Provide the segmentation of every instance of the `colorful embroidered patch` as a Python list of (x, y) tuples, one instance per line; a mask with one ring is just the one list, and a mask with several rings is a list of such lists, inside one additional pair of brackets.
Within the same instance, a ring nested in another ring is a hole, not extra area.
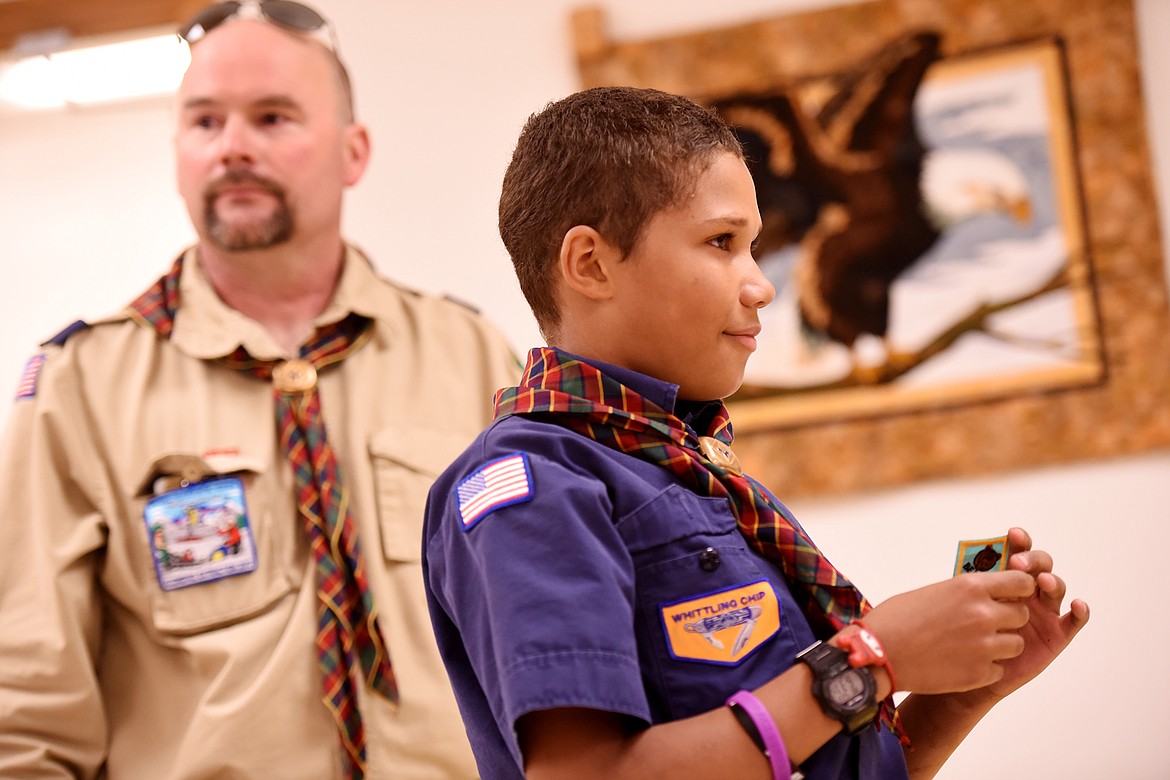
[(18, 383), (16, 395), (14, 400), (18, 400), (35, 397), (41, 370), (46, 360), (46, 354), (38, 353), (28, 360)]
[(516, 453), (492, 461), (460, 482), (456, 488), (460, 516), (465, 531), (497, 509), (530, 500), (534, 494), (527, 456), (523, 453)]
[(767, 579), (660, 606), (660, 611), (669, 651), (675, 659), (723, 665), (737, 665), (780, 630), (780, 605), (772, 584)]
[(249, 525), (242, 481), (233, 476), (191, 484), (154, 497), (146, 505), (144, 517), (160, 588), (168, 591), (251, 572), (257, 568), (257, 555), (252, 530)]
[(987, 539), (960, 541), (956, 558), (954, 574), (958, 574), (988, 571), (1001, 571), (1006, 569), (1008, 553), (1008, 536)]

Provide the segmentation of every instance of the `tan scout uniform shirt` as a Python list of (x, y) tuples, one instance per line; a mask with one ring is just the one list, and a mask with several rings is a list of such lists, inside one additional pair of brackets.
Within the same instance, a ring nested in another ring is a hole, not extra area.
[[(181, 305), (169, 343), (120, 314), (72, 335), (61, 348), (49, 346), (35, 397), (14, 404), (0, 461), (0, 777), (107, 776), (116, 780), (167, 780), (171, 778), (332, 778), (340, 775), (339, 743), (334, 723), (321, 701), (314, 644), (316, 599), (313, 565), (293, 498), (293, 478), (277, 438), (271, 385), (210, 361), (242, 344), (257, 359), (281, 357), (281, 350), (263, 328), (219, 301), (189, 253), (181, 280)], [(351, 249), (335, 299), (318, 323), (332, 322), (354, 310), (377, 321), (372, 340), (318, 380), (326, 424), (348, 488), (401, 698), (397, 714), (381, 697), (364, 696), (370, 778), (453, 778), (474, 776), (475, 768), (430, 628), (420, 567), (420, 532), (426, 493), (432, 481), (490, 419), (493, 391), (516, 381), (520, 367), (501, 337), (470, 311), (448, 301), (405, 291), (376, 277), (362, 257)], [(165, 592), (159, 585), (142, 511), (158, 477), (173, 476), (177, 463), (242, 477), (259, 566), (250, 573)]]

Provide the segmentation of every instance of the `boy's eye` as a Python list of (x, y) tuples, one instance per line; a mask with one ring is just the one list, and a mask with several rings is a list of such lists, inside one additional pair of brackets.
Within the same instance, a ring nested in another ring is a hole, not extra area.
[(730, 233), (726, 233), (714, 237), (707, 242), (717, 248), (723, 250), (730, 250), (733, 238), (733, 237)]

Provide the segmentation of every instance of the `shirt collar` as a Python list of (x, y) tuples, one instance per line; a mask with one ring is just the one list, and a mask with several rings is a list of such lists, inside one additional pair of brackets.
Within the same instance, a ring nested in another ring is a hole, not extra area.
[(580, 361), (589, 365), (616, 380), (669, 413), (674, 414), (677, 401), (678, 386), (624, 367), (577, 355), (558, 349), (557, 350), (562, 356)]
[(704, 401), (679, 400), (678, 395), (679, 386), (633, 370), (628, 368), (581, 356), (553, 347), (556, 352), (563, 358), (575, 359), (587, 364), (619, 382), (645, 399), (652, 402), (668, 413), (677, 416), (694, 433), (700, 433), (707, 430), (714, 416), (725, 406), (720, 399)]
[[(262, 325), (224, 303), (211, 285), (199, 264), (196, 250), (193, 246), (185, 254), (179, 283), (180, 301), (170, 342), (186, 353), (200, 359), (215, 359), (229, 354), (242, 345), (252, 357), (259, 360), (271, 360), (289, 357)], [(378, 278), (369, 261), (359, 250), (347, 244), (343, 268), (334, 296), (326, 308), (314, 321), (315, 327), (336, 322), (355, 312), (376, 320), (388, 316), (384, 300), (380, 303)]]

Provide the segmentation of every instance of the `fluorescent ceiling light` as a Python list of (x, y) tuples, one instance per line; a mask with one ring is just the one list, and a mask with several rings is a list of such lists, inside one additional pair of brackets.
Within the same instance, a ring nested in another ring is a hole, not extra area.
[(0, 70), (0, 100), (23, 108), (52, 108), (70, 105), (86, 105), (174, 93), (189, 62), (189, 48), (174, 33), (58, 52), (21, 59)]

